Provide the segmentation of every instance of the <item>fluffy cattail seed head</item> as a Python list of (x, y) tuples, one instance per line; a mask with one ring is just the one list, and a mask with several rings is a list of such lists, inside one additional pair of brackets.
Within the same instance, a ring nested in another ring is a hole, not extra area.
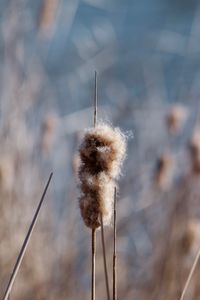
[(59, 1), (57, 0), (43, 0), (43, 3), (40, 16), (39, 22), (39, 26), (40, 30), (43, 34), (48, 35), (52, 32), (53, 26), (55, 22), (56, 18), (57, 9), (59, 4)]
[(187, 110), (184, 106), (180, 105), (174, 105), (170, 110), (167, 115), (166, 120), (167, 126), (170, 132), (170, 133), (175, 134), (181, 129), (183, 125), (186, 120), (188, 115), (188, 111)]
[(191, 141), (189, 145), (190, 154), (192, 165), (192, 170), (194, 174), (200, 174), (200, 129), (196, 129), (194, 133), (193, 134)]
[(55, 136), (55, 133), (57, 125), (57, 117), (53, 114), (47, 114), (44, 119), (42, 124), (41, 133), (41, 144), (42, 150), (44, 154), (48, 154), (50, 150), (53, 145)]
[(81, 184), (82, 194), (80, 201), (80, 208), (82, 217), (86, 225), (91, 228), (98, 228), (100, 225), (100, 212), (103, 217), (104, 225), (109, 225), (112, 215), (113, 200), (114, 190), (114, 181), (107, 176), (103, 171), (97, 175), (91, 177), (89, 174), (85, 174), (86, 178)]
[(188, 227), (184, 233), (181, 237), (180, 242), (180, 253), (185, 254), (185, 255), (189, 253), (192, 247), (195, 237), (195, 233), (194, 229), (190, 226), (188, 226)]
[(12, 158), (8, 156), (7, 156), (0, 158), (0, 189), (4, 191), (8, 191), (12, 190), (12, 189), (14, 185), (14, 166)]
[(126, 141), (125, 137), (118, 128), (113, 128), (105, 124), (100, 124), (93, 128), (86, 130), (79, 151), (81, 164), (79, 170), (79, 175), (81, 192), (80, 203), (81, 214), (86, 225), (91, 228), (98, 228), (100, 225), (100, 213), (102, 215), (105, 226), (109, 224), (111, 220), (114, 194), (115, 180), (120, 174), (121, 166), (125, 156), (126, 148)]
[(157, 163), (156, 169), (155, 180), (156, 186), (162, 190), (164, 190), (168, 187), (170, 179), (171, 172), (172, 168), (173, 160), (170, 154), (169, 153), (165, 153), (159, 157)]
[(90, 174), (94, 175), (100, 172), (104, 171), (108, 175), (113, 178), (115, 178), (119, 176), (122, 163), (124, 159), (126, 150), (126, 142), (125, 137), (122, 133), (118, 128), (113, 128), (105, 124), (101, 124), (96, 127), (86, 130), (84, 138), (80, 148), (80, 156), (83, 166), (87, 169)]

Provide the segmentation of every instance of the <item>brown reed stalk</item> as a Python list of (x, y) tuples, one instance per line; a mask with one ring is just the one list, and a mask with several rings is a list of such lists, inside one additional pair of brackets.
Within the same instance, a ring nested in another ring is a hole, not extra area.
[(194, 272), (200, 257), (200, 248), (195, 258), (194, 262), (192, 266), (186, 282), (180, 298), (180, 300), (183, 300), (187, 290), (192, 278), (192, 276)]
[[(110, 300), (110, 293), (109, 286), (108, 273), (107, 268), (106, 251), (105, 241), (104, 232), (104, 227), (102, 213), (100, 215), (101, 236), (102, 246), (103, 254), (104, 270), (105, 280), (107, 296), (107, 299)], [(98, 97), (97, 96), (97, 73), (95, 70), (95, 86), (94, 103), (94, 127), (96, 127), (97, 123), (97, 112), (98, 108), (97, 101)]]
[(9, 281), (4, 295), (3, 300), (8, 300), (10, 296), (11, 291), (15, 280), (19, 269), (20, 267), (27, 248), (29, 242), (31, 237), (36, 223), (39, 215), (40, 210), (42, 205), (48, 188), (53, 175), (53, 173), (51, 173), (47, 183), (45, 187), (44, 191), (40, 200), (37, 208), (30, 226), (19, 254), (18, 256)]
[(97, 73), (95, 70), (95, 86), (94, 101), (94, 127), (96, 127), (97, 123), (97, 106), (98, 108), (97, 103)]
[(94, 105), (94, 127), (86, 130), (81, 144), (79, 149), (80, 165), (78, 175), (80, 182), (81, 195), (79, 199), (79, 205), (84, 224), (92, 230), (91, 240), (92, 247), (92, 251), (91, 255), (92, 259), (91, 286), (91, 293), (92, 299), (95, 299), (95, 248), (96, 232), (94, 229), (101, 227), (101, 231), (103, 255), (105, 280), (108, 300), (110, 300), (109, 284), (106, 257), (106, 251), (104, 233), (104, 226), (110, 224), (113, 210), (112, 208), (114, 199), (113, 194), (115, 183), (115, 179), (117, 179), (120, 173), (122, 163), (125, 157), (126, 147), (126, 138), (119, 128), (114, 128), (106, 124), (101, 123), (97, 125), (97, 74), (95, 71), (95, 82)]
[(106, 253), (105, 239), (104, 234), (104, 229), (102, 213), (100, 215), (101, 231), (101, 237), (102, 245), (103, 255), (104, 267), (105, 281), (106, 285), (107, 299), (110, 300), (110, 291), (109, 287), (108, 272), (107, 268)]
[[(95, 300), (95, 274), (96, 256), (96, 229), (92, 229), (92, 266), (91, 283), (91, 300)], [(97, 73), (95, 70), (95, 85), (94, 102), (94, 127), (96, 127), (97, 121)]]
[(95, 267), (96, 251), (96, 229), (92, 229), (92, 270), (91, 287), (91, 299), (94, 300), (95, 300)]
[(117, 206), (117, 189), (115, 186), (114, 193), (114, 220), (113, 237), (113, 300), (117, 300), (117, 260), (116, 262), (117, 258), (116, 244), (117, 240)]

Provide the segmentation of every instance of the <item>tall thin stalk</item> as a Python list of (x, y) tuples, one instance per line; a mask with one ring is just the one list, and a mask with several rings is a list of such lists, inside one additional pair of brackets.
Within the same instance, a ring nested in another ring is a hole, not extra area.
[(104, 232), (104, 228), (102, 214), (100, 214), (101, 230), (101, 235), (102, 245), (103, 255), (104, 267), (105, 281), (106, 285), (107, 299), (110, 300), (110, 293), (109, 286), (108, 273), (107, 269), (106, 252), (105, 241)]
[(95, 86), (94, 101), (94, 127), (96, 127), (97, 123), (97, 106), (98, 108), (97, 99), (97, 73), (95, 70)]
[[(101, 231), (101, 235), (102, 247), (103, 253), (104, 269), (105, 281), (106, 285), (107, 299), (110, 300), (109, 282), (108, 277), (107, 265), (106, 254), (105, 240), (104, 235), (104, 227), (102, 214), (100, 214), (100, 219)], [(95, 85), (94, 102), (94, 127), (96, 127), (97, 123), (97, 112), (98, 108), (97, 85), (97, 73), (95, 70)]]
[(91, 299), (94, 300), (95, 300), (95, 267), (96, 251), (96, 229), (92, 229), (92, 269), (91, 286)]
[[(92, 234), (91, 238), (92, 242), (92, 264), (91, 281), (91, 300), (95, 300), (95, 274), (96, 256), (96, 229), (92, 229)], [(94, 127), (96, 127), (97, 121), (97, 73), (95, 70), (95, 85), (94, 102)]]
[(113, 300), (117, 300), (117, 264), (116, 266), (117, 260), (116, 262), (117, 256), (116, 246), (117, 236), (117, 202), (117, 189), (115, 186), (114, 193), (114, 221), (113, 238)]
[(3, 300), (8, 300), (15, 280), (19, 269), (26, 251), (27, 247), (34, 229), (35, 225), (37, 221), (42, 204), (51, 180), (53, 173), (51, 173), (39, 203), (37, 208), (30, 226), (19, 254), (18, 256), (9, 281), (4, 295)]
[(193, 264), (189, 274), (186, 282), (182, 293), (180, 299), (181, 300), (183, 300), (186, 293), (188, 287), (191, 281), (193, 273), (194, 273), (196, 267), (200, 257), (200, 248), (196, 256)]

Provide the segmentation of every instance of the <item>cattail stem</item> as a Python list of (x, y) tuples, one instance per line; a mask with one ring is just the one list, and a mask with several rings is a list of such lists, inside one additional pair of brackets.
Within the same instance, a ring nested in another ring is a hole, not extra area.
[[(101, 232), (102, 247), (103, 253), (104, 269), (105, 279), (106, 285), (107, 299), (110, 300), (110, 293), (109, 288), (108, 273), (107, 269), (106, 252), (105, 243), (104, 232), (104, 228), (102, 214), (100, 214)], [(94, 102), (94, 127), (96, 127), (97, 123), (97, 73), (95, 70), (95, 85)]]
[(27, 248), (29, 242), (34, 229), (36, 223), (38, 218), (41, 207), (43, 202), (53, 174), (52, 172), (51, 174), (46, 185), (43, 193), (32, 221), (25, 239), (19, 254), (11, 276), (5, 293), (3, 299), (4, 300), (8, 300), (9, 298), (10, 293), (16, 277), (21, 264)]
[[(92, 270), (91, 287), (91, 299), (94, 300), (95, 300), (95, 269), (96, 251), (96, 229), (92, 229)], [(97, 73), (95, 70), (95, 85), (94, 102), (94, 127), (96, 127), (97, 119)]]
[(114, 222), (113, 239), (113, 300), (117, 300), (117, 269), (116, 262), (117, 256), (116, 247), (117, 229), (116, 223), (117, 221), (117, 190), (115, 186), (114, 193)]
[[(95, 300), (95, 269), (96, 251), (96, 229), (92, 229), (92, 270), (91, 287), (91, 299), (94, 300)], [(94, 102), (94, 127), (96, 127), (97, 119), (97, 73), (95, 70), (95, 85)]]
[(94, 127), (96, 127), (97, 121), (97, 73), (95, 70), (95, 86), (94, 101)]
[(96, 248), (96, 229), (92, 229), (92, 268), (91, 285), (91, 300), (95, 300), (95, 264)]
[(182, 293), (180, 299), (181, 300), (183, 300), (187, 290), (192, 278), (192, 276), (194, 272), (200, 257), (200, 248), (196, 256), (193, 264), (189, 274), (186, 282)]
[(100, 214), (101, 231), (102, 248), (103, 252), (104, 269), (105, 278), (106, 288), (107, 295), (107, 299), (110, 300), (110, 294), (109, 285), (108, 274), (107, 267), (106, 252), (105, 241), (104, 232), (104, 228), (102, 214)]

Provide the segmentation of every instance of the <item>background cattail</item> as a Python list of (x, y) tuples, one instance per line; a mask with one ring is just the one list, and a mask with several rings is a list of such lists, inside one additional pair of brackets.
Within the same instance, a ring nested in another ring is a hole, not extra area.
[(155, 182), (157, 187), (164, 190), (169, 186), (171, 175), (173, 163), (173, 159), (171, 155), (168, 153), (164, 153), (158, 158), (157, 162), (155, 178)]
[(3, 191), (9, 191), (12, 189), (14, 181), (14, 164), (12, 158), (13, 157), (7, 156), (2, 156), (0, 160), (0, 189)]
[(192, 166), (192, 170), (194, 174), (200, 174), (200, 129), (196, 129), (193, 134), (191, 141), (189, 145), (190, 154)]
[(115, 182), (114, 180), (119, 176), (122, 163), (124, 159), (126, 150), (126, 144), (125, 137), (118, 128), (113, 128), (106, 124), (100, 124), (94, 128), (86, 130), (82, 143), (79, 150), (81, 163), (79, 171), (80, 186), (82, 194), (80, 200), (80, 207), (82, 216), (86, 226), (94, 229), (100, 227), (100, 214), (102, 214), (105, 225), (110, 223), (112, 214), (113, 199)]
[(41, 131), (41, 147), (44, 155), (45, 155), (49, 154), (54, 142), (56, 129), (58, 121), (56, 115), (50, 113), (46, 115), (43, 121)]
[(170, 133), (175, 134), (181, 129), (184, 124), (185, 120), (186, 121), (188, 114), (188, 112), (186, 108), (182, 105), (174, 105), (170, 110), (167, 115), (166, 120), (167, 126)]
[(42, 33), (46, 35), (50, 34), (53, 28), (56, 17), (58, 7), (59, 3), (59, 0), (43, 0), (42, 7), (39, 20), (39, 28)]

